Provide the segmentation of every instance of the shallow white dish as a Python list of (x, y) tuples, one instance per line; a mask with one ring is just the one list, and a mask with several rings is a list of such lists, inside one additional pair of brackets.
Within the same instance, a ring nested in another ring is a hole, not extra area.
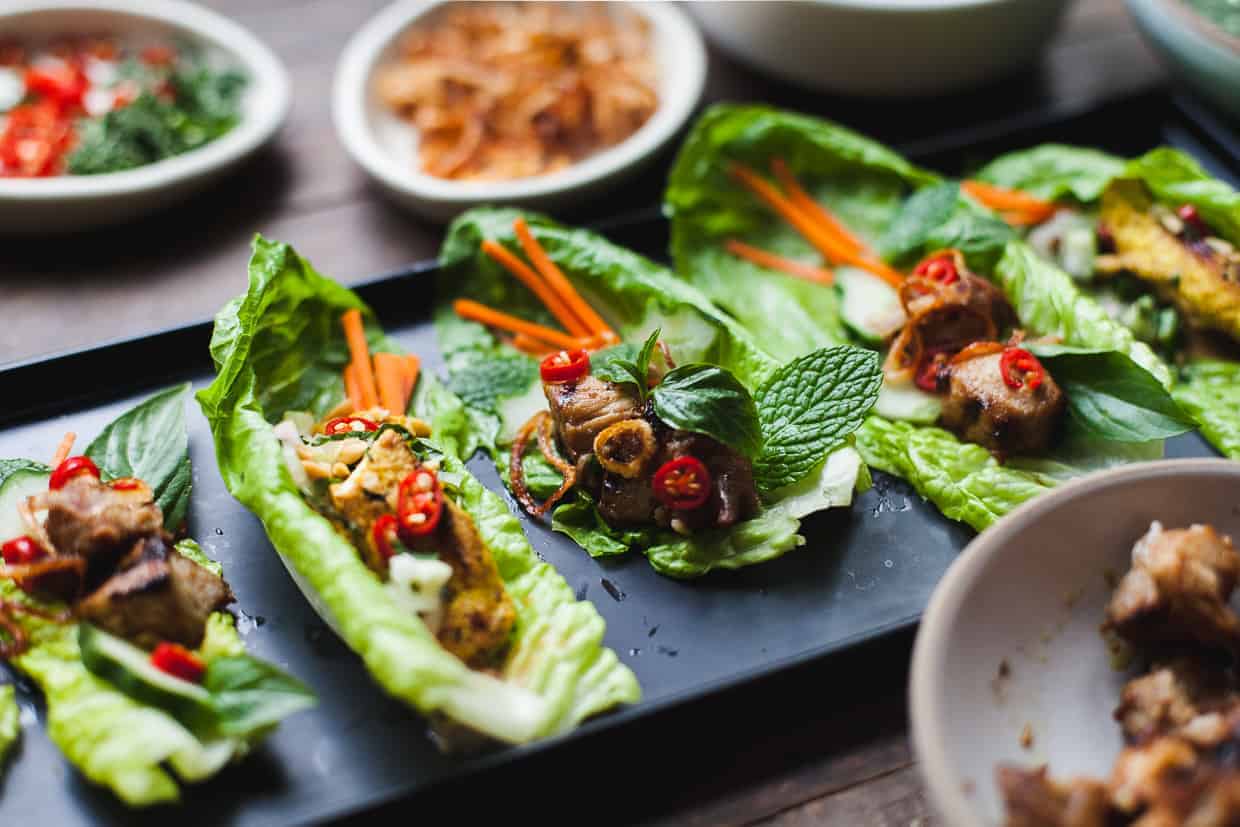
[(348, 43), (337, 66), (333, 94), (333, 117), (339, 138), (353, 159), (397, 202), (432, 219), (446, 221), (475, 204), (516, 204), (539, 208), (561, 207), (597, 194), (635, 172), (684, 125), (699, 101), (706, 77), (706, 52), (701, 36), (686, 15), (674, 4), (641, 2), (629, 4), (650, 22), (653, 48), (659, 71), (659, 107), (647, 122), (628, 139), (560, 171), (540, 176), (501, 182), (463, 182), (432, 177), (418, 170), (415, 129), (388, 111), (374, 96), (372, 79), (376, 68), (394, 56), (400, 35), (426, 13), (443, 4), (437, 0), (399, 0), (366, 23)]
[[(1090, 476), (1038, 497), (987, 530), (969, 545), (938, 585), (924, 616), (914, 650), (910, 690), (913, 743), (934, 809), (953, 827), (979, 827), (1002, 824), (1002, 803), (994, 779), (995, 767), (1003, 762), (1032, 768), (1047, 762), (1054, 778), (1084, 774), (1106, 778), (1123, 742), (1112, 715), (1127, 675), (1114, 669), (1099, 630), (1112, 589), (1106, 578), (1128, 571), (1133, 543), (1158, 519), (1168, 530), (1203, 522), (1240, 539), (1240, 463), (1217, 458), (1142, 463)], [(1028, 749), (1020, 744), (1026, 725), (1033, 739)], [(1009, 674), (999, 675), (1004, 662)]]
[(286, 118), (291, 97), (287, 72), (273, 53), (249, 32), (219, 14), (181, 0), (0, 0), (0, 31), (14, 39), (39, 38), (60, 34), (97, 33), (121, 38), (167, 37), (201, 45), (208, 60), (239, 69), (248, 77), (239, 125), (218, 139), (191, 152), (131, 170), (98, 175), (27, 179), (0, 179), (0, 233), (54, 233), (74, 231), (120, 222), (167, 205), (196, 191), (246, 158), (274, 136)]
[(906, 97), (947, 93), (997, 80), (1014, 69), (1031, 62), (1054, 32), (1068, 0), (812, 0), (777, 2), (746, 0), (742, 2), (695, 2), (687, 5), (713, 41), (735, 57), (783, 79), (823, 91), (882, 97)]

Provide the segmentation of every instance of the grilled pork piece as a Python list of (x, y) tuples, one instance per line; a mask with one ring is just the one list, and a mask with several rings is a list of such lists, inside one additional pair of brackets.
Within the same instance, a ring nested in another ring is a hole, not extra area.
[(87, 589), (92, 588), (108, 575), (119, 558), (130, 549), (139, 538), (163, 532), (163, 513), (154, 501), (150, 489), (145, 486), (124, 490), (114, 489), (88, 474), (79, 474), (68, 481), (62, 488), (45, 492), (34, 498), (33, 507), (47, 509), (45, 529), (58, 554), (84, 557), (88, 563)]
[(1184, 656), (1154, 667), (1152, 671), (1127, 683), (1122, 692), (1120, 705), (1114, 713), (1129, 744), (1139, 744), (1156, 737), (1169, 734), (1196, 721), (1198, 730), (1204, 725), (1199, 716), (1233, 708), (1240, 703), (1240, 698), (1230, 680), (1230, 674), (1223, 666), (1202, 658)]
[(1157, 218), (1152, 200), (1143, 183), (1121, 179), (1111, 184), (1102, 196), (1101, 222), (1113, 236), (1116, 250), (1115, 254), (1099, 256), (1094, 266), (1101, 272), (1128, 272), (1152, 285), (1159, 294), (1176, 305), (1189, 321), (1197, 327), (1219, 331), (1240, 341), (1240, 254), (1222, 239), (1186, 239), (1174, 233)]
[(207, 616), (234, 601), (231, 590), (224, 580), (170, 548), (162, 536), (156, 534), (138, 540), (118, 567), (118, 571), (75, 607), (78, 615), (105, 630), (150, 649), (161, 641), (171, 641), (193, 648), (202, 644)]
[(544, 389), (556, 432), (572, 464), (593, 451), (595, 437), (609, 426), (625, 420), (641, 418), (644, 412), (637, 399), (622, 386), (588, 375), (575, 382), (557, 383), (544, 383)]
[(1115, 811), (1110, 804), (1106, 786), (1094, 780), (1080, 779), (1058, 784), (1049, 778), (1045, 767), (1033, 770), (1001, 766), (996, 771), (997, 781), (1007, 807), (1006, 827), (1110, 827)]
[(1007, 298), (1000, 289), (985, 279), (960, 269), (957, 281), (936, 287), (934, 292), (912, 297), (908, 292), (903, 294), (907, 316), (915, 320), (923, 344), (927, 349), (948, 346), (958, 348), (972, 341), (998, 339), (1008, 329), (1018, 325), (1018, 317)]
[(426, 546), (452, 567), (453, 573), (445, 588), (445, 601), (437, 637), (441, 644), (472, 668), (485, 668), (492, 665), (506, 646), (515, 620), (515, 607), (505, 588), (492, 555), (483, 544), (472, 518), (446, 497), (440, 522)]
[(727, 527), (755, 516), (759, 512), (760, 503), (753, 477), (752, 465), (748, 458), (708, 436), (677, 430), (669, 432), (663, 444), (663, 453), (656, 468), (663, 463), (684, 456), (694, 456), (705, 464), (713, 481), (711, 497), (700, 509), (679, 514), (691, 528)]
[(1133, 566), (1117, 586), (1107, 610), (1107, 625), (1128, 641), (1137, 645), (1196, 644), (1235, 651), (1240, 648), (1240, 620), (1227, 604), (1240, 574), (1240, 558), (1228, 537), (1219, 535), (1211, 526), (1195, 525), (1189, 528), (1165, 531), (1155, 522), (1148, 534), (1134, 547)]
[(86, 561), (83, 557), (69, 556), (54, 556), (23, 565), (6, 565), (4, 571), (23, 591), (65, 602), (72, 602), (80, 596), (87, 569)]
[(1042, 453), (1049, 447), (1066, 407), (1066, 400), (1061, 390), (1047, 372), (1037, 388), (1011, 388), (1005, 382), (1000, 369), (1002, 354), (998, 352), (973, 358), (951, 365), (949, 392), (943, 404), (941, 423), (967, 441), (979, 444), (1003, 456), (1035, 455)]

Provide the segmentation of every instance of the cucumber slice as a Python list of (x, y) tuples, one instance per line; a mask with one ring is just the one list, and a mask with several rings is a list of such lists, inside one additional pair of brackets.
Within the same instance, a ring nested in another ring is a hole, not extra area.
[(843, 322), (863, 340), (872, 345), (879, 345), (905, 324), (905, 314), (896, 290), (870, 273), (854, 268), (841, 267), (835, 270), (837, 283), (843, 292), (841, 315)]
[(884, 381), (873, 411), (885, 419), (911, 422), (921, 424), (931, 424), (937, 421), (941, 414), (942, 404), (940, 397), (925, 392), (912, 385), (893, 385)]
[(22, 468), (12, 471), (0, 485), (0, 543), (27, 534), (27, 529), (18, 512), (19, 505), (27, 498), (47, 490), (50, 472), (32, 463), (30, 468)]
[(163, 710), (196, 734), (215, 731), (218, 720), (209, 692), (200, 686), (174, 677), (151, 665), (147, 652), (88, 623), (82, 623), (79, 627), (78, 638), (83, 664), (94, 674), (107, 681), (132, 698)]

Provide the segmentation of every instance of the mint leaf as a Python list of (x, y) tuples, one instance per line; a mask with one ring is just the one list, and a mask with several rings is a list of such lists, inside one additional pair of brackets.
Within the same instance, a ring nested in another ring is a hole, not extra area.
[(190, 387), (184, 384), (163, 391), (136, 406), (108, 424), (87, 448), (85, 454), (98, 465), (106, 479), (132, 476), (144, 480), (150, 487), (164, 515), (164, 525), (170, 532), (176, 532), (185, 516), (192, 484), (192, 478), (183, 406)]
[(756, 400), (764, 447), (754, 464), (755, 479), (760, 490), (769, 491), (799, 482), (824, 461), (829, 451), (861, 425), (877, 399), (883, 379), (877, 353), (851, 345), (818, 349), (783, 366), (757, 391)]
[(653, 391), (654, 410), (663, 421), (679, 429), (708, 435), (750, 457), (756, 457), (762, 448), (762, 432), (755, 403), (748, 391), (730, 372), (717, 366), (702, 364), (689, 364), (675, 368), (666, 375)]
[(1084, 349), (1057, 345), (1028, 344), (1026, 348), (1036, 355), (1067, 397), (1070, 424), (1091, 436), (1118, 442), (1146, 442), (1178, 435), (1194, 428), (1195, 420), (1181, 408), (1156, 378), (1126, 355), (1117, 351)]
[(499, 400), (521, 395), (537, 380), (537, 367), (533, 360), (518, 354), (480, 353), (470, 360), (459, 358), (454, 360), (447, 384), (449, 389), (470, 406), (490, 412), (496, 412)]

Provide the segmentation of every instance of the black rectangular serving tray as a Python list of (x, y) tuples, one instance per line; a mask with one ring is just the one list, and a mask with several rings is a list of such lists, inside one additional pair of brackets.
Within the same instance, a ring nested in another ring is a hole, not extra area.
[[(770, 564), (682, 583), (656, 575), (639, 553), (620, 560), (594, 561), (567, 539), (523, 517), (532, 544), (607, 620), (606, 642), (637, 674), (645, 695), (639, 704), (595, 719), (569, 735), (538, 744), (469, 756), (444, 755), (430, 742), (422, 719), (374, 687), (359, 661), (315, 615), (292, 583), (255, 518), (231, 498), (219, 477), (208, 427), (195, 405), (188, 413), (195, 493), (188, 521), (193, 535), (224, 567), (238, 598), (240, 627), (252, 651), (281, 665), (317, 689), (320, 705), (287, 721), (257, 754), (204, 786), (187, 788), (179, 811), (129, 812), (70, 768), (45, 736), (45, 712), (35, 692), (16, 674), (25, 727), (22, 743), (0, 785), (0, 823), (65, 827), (92, 824), (242, 825), (260, 827), (313, 823), (379, 808), (413, 821), (429, 814), (418, 803), (444, 783), (484, 796), (494, 777), (552, 753), (571, 755), (579, 770), (617, 766), (612, 747), (634, 748), (636, 733), (656, 752), (669, 718), (709, 709), (722, 728), (739, 715), (751, 723), (782, 702), (759, 689), (788, 690), (776, 676), (831, 655), (854, 673), (858, 655), (843, 650), (914, 627), (940, 577), (973, 535), (968, 528), (944, 519), (900, 480), (877, 473), (874, 487), (849, 508), (812, 516), (803, 526), (808, 545)], [(208, 322), (0, 369), (0, 456), (46, 458), (67, 429), (89, 439), (111, 418), (157, 388), (186, 380), (201, 388), (211, 380)], [(1192, 152), (1216, 174), (1235, 182), (1240, 161), (1234, 136), (1205, 113), (1156, 91), (1086, 112), (1052, 111), (955, 132), (943, 139), (902, 147), (916, 162), (945, 171), (961, 170), (1002, 151), (1050, 140), (1087, 144), (1130, 155), (1164, 142)], [(400, 344), (422, 355), (430, 371), (441, 367), (428, 312), (434, 264), (420, 264), (356, 287)], [(667, 227), (655, 209), (600, 225), (612, 239), (657, 258), (665, 258)], [(633, 780), (576, 772), (580, 782), (599, 785), (601, 808), (578, 817), (608, 821), (607, 797)], [(1168, 442), (1167, 456), (1213, 456), (1210, 447), (1195, 433)], [(553, 802), (567, 779), (542, 776), (525, 794), (547, 800), (548, 814), (559, 820)], [(503, 490), (490, 462), (475, 457), (470, 467), (492, 490)], [(767, 678), (729, 707), (738, 686)], [(643, 758), (635, 754), (627, 772), (642, 777)], [(679, 783), (693, 780), (694, 767), (684, 766)]]

